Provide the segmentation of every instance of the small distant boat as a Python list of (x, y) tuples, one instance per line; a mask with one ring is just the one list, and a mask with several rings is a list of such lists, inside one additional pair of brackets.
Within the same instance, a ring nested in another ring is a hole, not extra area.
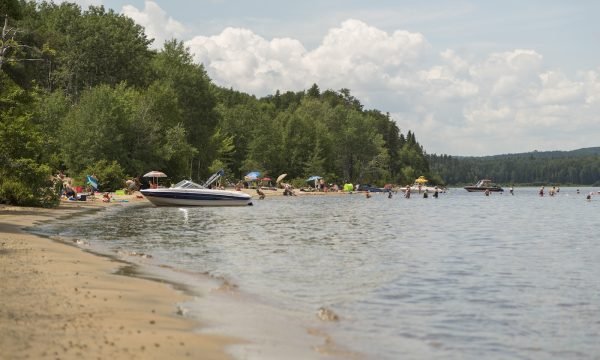
[(503, 188), (495, 184), (489, 179), (483, 179), (478, 181), (475, 185), (470, 186), (466, 186), (463, 188), (469, 192), (482, 192), (488, 190), (486, 191), (495, 192), (504, 192)]
[(183, 180), (169, 188), (162, 188), (144, 189), (140, 191), (151, 203), (157, 206), (243, 206), (252, 205), (251, 196), (243, 192), (214, 189), (208, 187), (224, 174), (220, 171), (212, 176), (203, 186), (189, 180)]

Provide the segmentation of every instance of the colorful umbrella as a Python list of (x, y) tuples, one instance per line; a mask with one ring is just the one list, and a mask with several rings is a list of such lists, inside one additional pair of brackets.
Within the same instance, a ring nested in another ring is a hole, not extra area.
[(253, 181), (258, 179), (260, 176), (260, 172), (256, 171), (252, 171), (254, 172), (250, 172), (244, 176), (245, 180), (249, 181)]
[(423, 184), (428, 182), (428, 181), (424, 176), (420, 176), (419, 178), (414, 181), (417, 183)]

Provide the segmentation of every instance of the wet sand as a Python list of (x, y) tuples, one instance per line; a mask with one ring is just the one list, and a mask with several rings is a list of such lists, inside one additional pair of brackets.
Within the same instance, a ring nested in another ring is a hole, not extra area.
[(234, 339), (197, 333), (200, 324), (179, 314), (177, 304), (189, 300), (186, 295), (165, 283), (114, 274), (125, 264), (116, 260), (92, 254), (79, 248), (27, 233), (23, 229), (38, 223), (104, 207), (146, 201), (134, 196), (118, 196), (115, 203), (106, 204), (98, 200), (91, 202), (64, 202), (56, 209), (27, 208), (0, 206), (0, 359), (7, 359), (198, 359), (227, 359), (231, 357), (225, 352), (226, 345), (234, 343)]

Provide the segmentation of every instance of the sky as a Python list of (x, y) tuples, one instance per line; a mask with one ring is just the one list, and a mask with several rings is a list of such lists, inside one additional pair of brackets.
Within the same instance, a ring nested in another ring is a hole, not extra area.
[(600, 1), (590, 0), (567, 1), (559, 0), (395, 0), (306, 0), (302, 1), (248, 0), (153, 0), (81, 0), (76, 2), (84, 8), (91, 4), (105, 6), (130, 17), (145, 28), (156, 49), (160, 49), (165, 40), (175, 38), (184, 41), (198, 63), (202, 63), (211, 79), (217, 84), (262, 97), (280, 91), (302, 91), (316, 83), (321, 90), (347, 88), (368, 109), (376, 109), (389, 114), (403, 132), (412, 131), (428, 153), (475, 156), (538, 151), (569, 150), (600, 145)]

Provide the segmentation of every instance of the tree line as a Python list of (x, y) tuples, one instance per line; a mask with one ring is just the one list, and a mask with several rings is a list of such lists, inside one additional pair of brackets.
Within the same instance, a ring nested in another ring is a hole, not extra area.
[(587, 148), (566, 152), (558, 151), (500, 155), (484, 157), (454, 157), (447, 155), (428, 155), (429, 162), (432, 170), (445, 179), (449, 184), (458, 185), (473, 183), (482, 178), (489, 178), (497, 183), (506, 184), (535, 185), (553, 184), (570, 185), (587, 185), (600, 186), (600, 148)]
[(129, 18), (100, 6), (90, 6), (86, 11), (75, 4), (16, 0), (0, 0), (0, 14), (5, 14), (0, 45), (0, 202), (15, 204), (51, 206), (58, 203), (51, 176), (61, 169), (76, 180), (93, 173), (99, 177), (101, 186), (107, 190), (121, 188), (126, 177), (140, 175), (150, 170), (163, 170), (175, 181), (188, 177), (198, 182), (222, 167), (232, 180), (241, 179), (246, 172), (256, 170), (273, 177), (286, 172), (289, 179), (301, 179), (311, 175), (319, 175), (331, 182), (349, 181), (382, 185), (386, 183), (408, 184), (421, 175), (432, 177), (435, 182), (441, 183), (442, 179), (430, 173), (427, 154), (411, 131), (403, 134), (389, 115), (378, 110), (366, 110), (349, 89), (321, 90), (316, 83), (307, 90), (279, 92), (262, 98), (213, 84), (202, 64), (195, 63), (188, 49), (177, 39), (166, 41), (160, 50), (152, 50), (144, 29)]

